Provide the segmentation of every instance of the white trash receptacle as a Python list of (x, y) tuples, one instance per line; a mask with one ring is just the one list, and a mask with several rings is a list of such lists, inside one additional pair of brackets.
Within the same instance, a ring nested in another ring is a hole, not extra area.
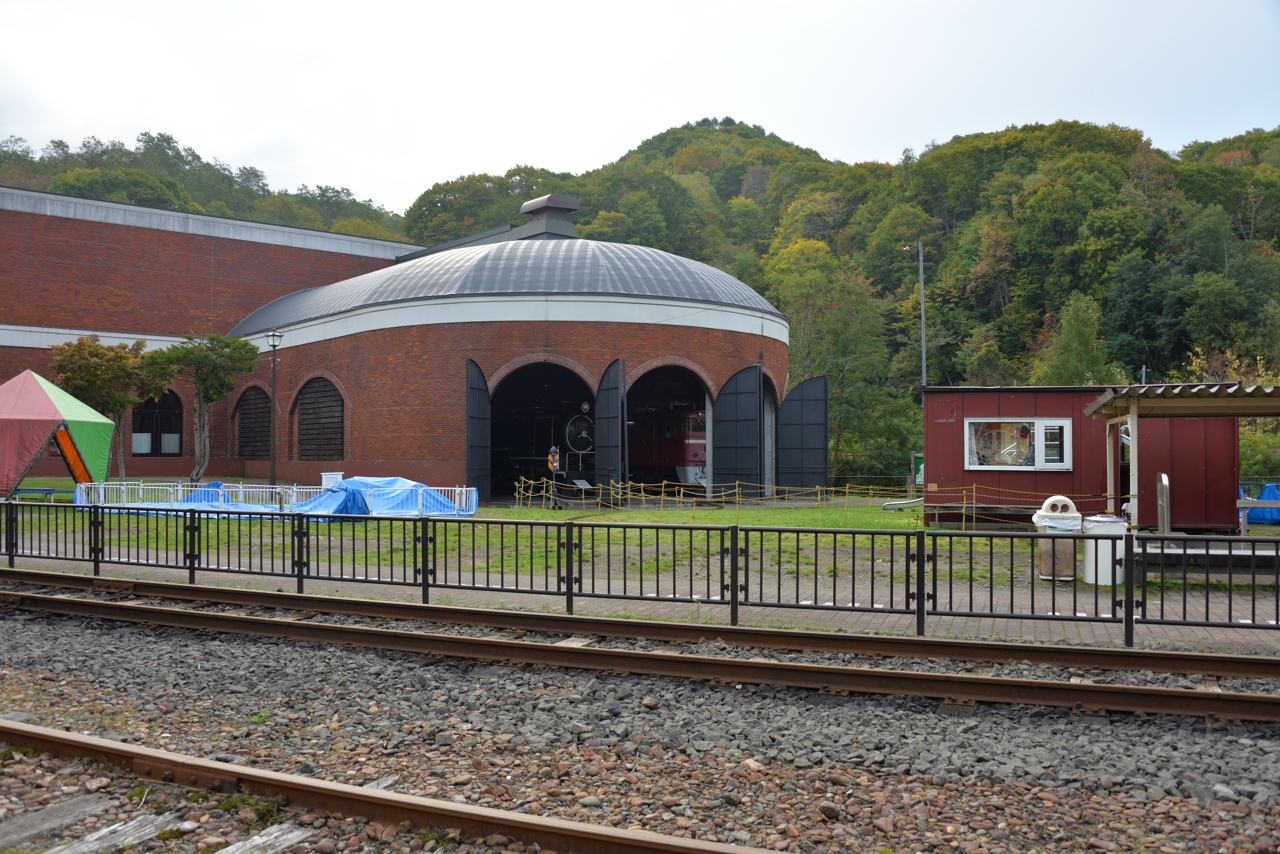
[[(1038, 539), (1037, 575), (1044, 580), (1065, 581), (1074, 579), (1076, 572), (1076, 539)], [(1033, 515), (1032, 519), (1039, 533), (1080, 534), (1082, 516), (1070, 498), (1058, 495), (1046, 499), (1040, 510)]]
[(1122, 541), (1110, 537), (1123, 537), (1127, 531), (1128, 521), (1125, 517), (1103, 514), (1086, 517), (1083, 521), (1083, 532), (1086, 537), (1091, 536), (1101, 538), (1094, 541), (1085, 541), (1084, 572), (1084, 581), (1089, 584), (1101, 586), (1108, 586), (1124, 583), (1123, 569), (1115, 565), (1116, 558), (1120, 556), (1123, 545)]

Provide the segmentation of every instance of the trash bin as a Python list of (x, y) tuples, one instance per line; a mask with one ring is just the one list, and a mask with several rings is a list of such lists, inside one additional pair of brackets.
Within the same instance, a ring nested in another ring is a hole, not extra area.
[(1087, 517), (1083, 520), (1083, 532), (1086, 537), (1107, 537), (1107, 539), (1085, 540), (1084, 581), (1089, 584), (1101, 586), (1110, 586), (1124, 583), (1123, 569), (1116, 566), (1115, 560), (1119, 556), (1124, 542), (1110, 537), (1123, 537), (1127, 531), (1128, 521), (1125, 517), (1104, 514)]
[[(1038, 539), (1038, 575), (1040, 579), (1057, 581), (1074, 580), (1076, 572), (1076, 539)], [(1082, 517), (1071, 499), (1058, 495), (1046, 499), (1040, 510), (1033, 515), (1033, 522), (1041, 533), (1080, 534)]]

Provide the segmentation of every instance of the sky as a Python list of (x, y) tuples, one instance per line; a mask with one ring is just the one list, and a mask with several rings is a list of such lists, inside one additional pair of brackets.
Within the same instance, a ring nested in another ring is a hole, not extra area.
[(501, 173), (520, 163), (577, 174), (615, 160), (652, 135), (699, 118), (732, 116), (843, 162), (898, 161), (904, 149), (1019, 124), (1069, 119), (1140, 128), (1157, 147), (1176, 153), (1185, 143), (1280, 126), (1280, 0), (1005, 2), (641, 2), (269, 2), (190, 3), (81, 0), (0, 1), (0, 137), (21, 136), (38, 149), (55, 138), (74, 145), (89, 135), (132, 142), (142, 131), (168, 132), (207, 159), (262, 168), (274, 190), (333, 184), (400, 212), (433, 183), (476, 172)]

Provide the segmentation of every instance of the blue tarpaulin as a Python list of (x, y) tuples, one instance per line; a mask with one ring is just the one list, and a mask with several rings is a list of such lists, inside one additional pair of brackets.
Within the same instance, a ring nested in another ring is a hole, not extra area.
[[(285, 508), (288, 512), (323, 515), (390, 516), (473, 515), (477, 508), (473, 506), (459, 507), (439, 492), (423, 484), (399, 477), (351, 477), (309, 499)], [(144, 502), (130, 503), (124, 506), (146, 510), (184, 509), (213, 510), (253, 513), (277, 510), (276, 506), (257, 503), (244, 503), (226, 500), (223, 482), (209, 482), (194, 489), (184, 497), (173, 502)], [(238, 488), (233, 486), (228, 493), (235, 495)], [(77, 494), (77, 503), (84, 500)]]
[[(1250, 525), (1257, 524), (1273, 525), (1280, 524), (1280, 508), (1250, 508), (1247, 513), (1247, 520)], [(1261, 500), (1280, 501), (1280, 492), (1275, 484), (1269, 483), (1264, 485), (1257, 498)]]
[(317, 514), (358, 515), (458, 515), (458, 508), (441, 494), (422, 484), (399, 477), (374, 478), (370, 477), (353, 477), (344, 480), (313, 498), (294, 505), (294, 512)]

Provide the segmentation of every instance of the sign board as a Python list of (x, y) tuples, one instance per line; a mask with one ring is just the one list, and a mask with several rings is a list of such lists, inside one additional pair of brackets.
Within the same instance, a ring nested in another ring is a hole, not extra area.
[(924, 484), (924, 457), (922, 453), (913, 453), (912, 457), (913, 477), (913, 481), (915, 485), (919, 486)]
[(325, 489), (338, 486), (343, 479), (344, 472), (328, 472), (321, 474), (322, 479), (321, 486)]

